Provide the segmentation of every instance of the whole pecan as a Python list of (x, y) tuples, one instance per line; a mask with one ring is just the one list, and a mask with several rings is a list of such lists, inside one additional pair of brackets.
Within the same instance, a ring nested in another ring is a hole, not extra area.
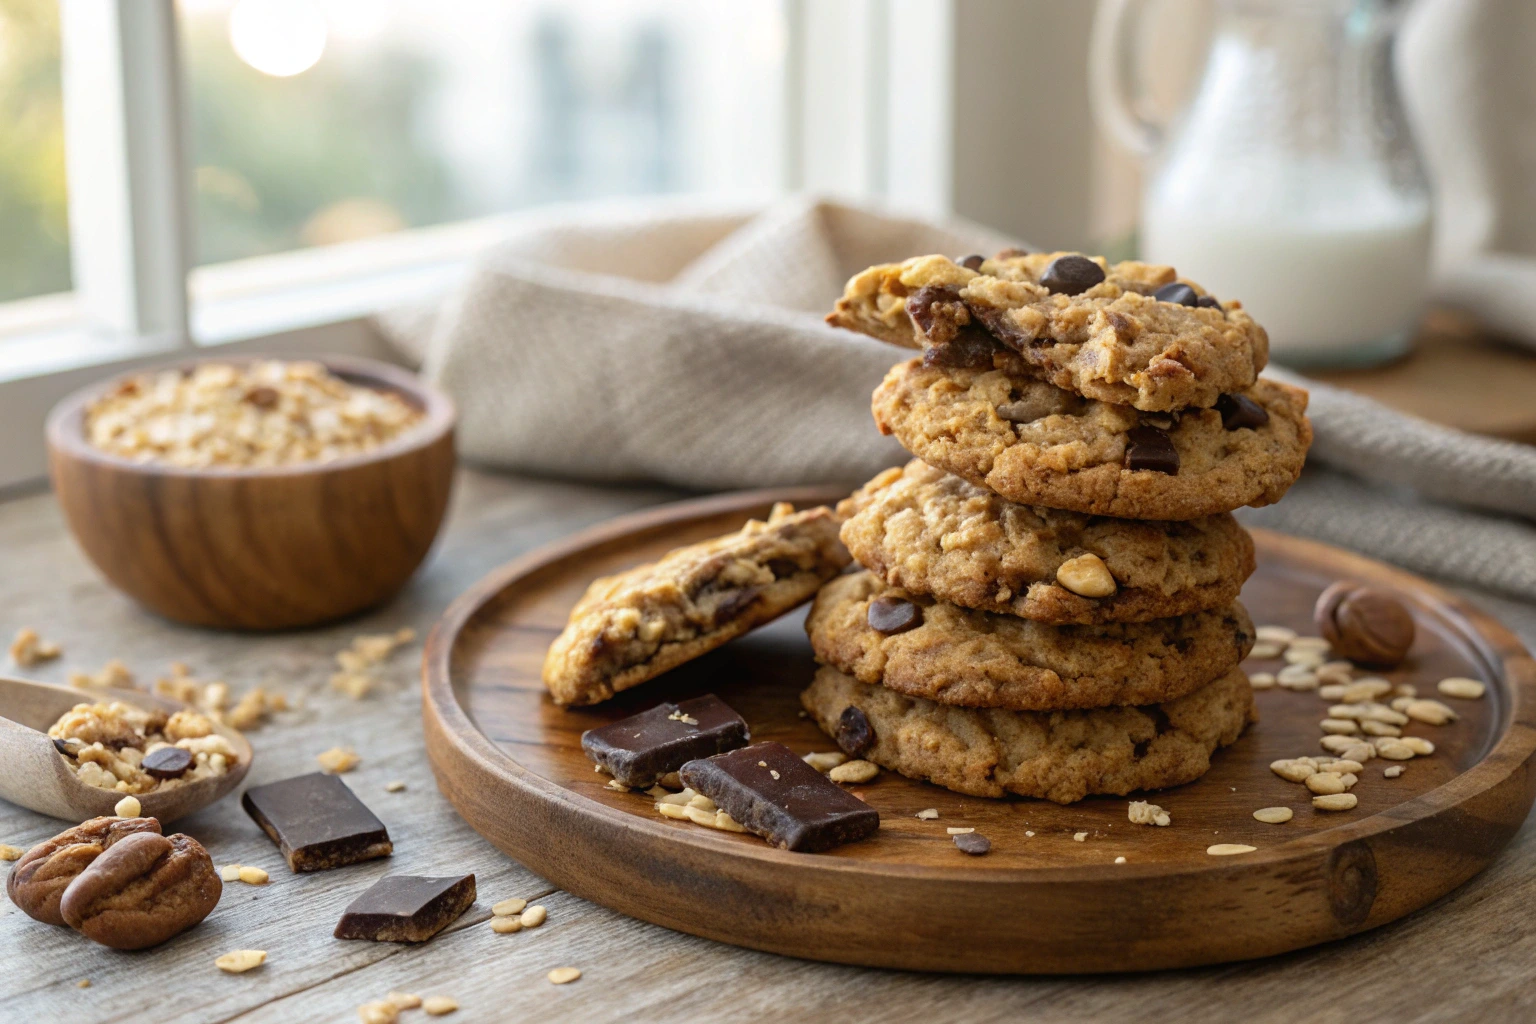
[(7, 891), (13, 903), (34, 919), (56, 925), (65, 924), (59, 908), (61, 896), (74, 878), (106, 850), (127, 836), (142, 833), (160, 834), (160, 824), (156, 819), (145, 817), (129, 818), (102, 817), (89, 820), (33, 847), (15, 865), (8, 878)]
[(194, 839), (181, 833), (167, 837), (147, 832), (124, 837), (79, 873), (66, 889), (59, 904), (64, 922), (96, 942), (118, 949), (140, 949), (159, 944), (201, 922), (219, 902), (223, 886), (206, 850)]

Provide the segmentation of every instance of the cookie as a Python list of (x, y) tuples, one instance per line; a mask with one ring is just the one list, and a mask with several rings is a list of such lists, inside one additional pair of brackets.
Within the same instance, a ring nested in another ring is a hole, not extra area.
[[(1253, 541), (1228, 513), (1185, 522), (1125, 520), (1016, 504), (915, 459), (906, 466), (885, 471), (837, 506), (844, 520), (840, 536), (854, 558), (889, 584), (965, 607), (1013, 615), (1055, 625), (1146, 621), (1230, 606), (1255, 567)], [(1114, 591), (1106, 596), (1085, 596), (1065, 587), (1056, 577), (1063, 564), (1086, 555), (1101, 558)]]
[(968, 609), (887, 586), (867, 571), (838, 577), (821, 589), (805, 623), (817, 659), (865, 682), (944, 704), (1036, 711), (1157, 703), (1180, 697), (1235, 668), (1254, 644), (1255, 629), (1241, 604), (1150, 623), (1118, 623), (1090, 626), (1052, 626), (1019, 618)]
[(924, 348), (928, 364), (989, 369), (996, 348), (1016, 353), (1039, 378), (1088, 398), (1131, 406), (1148, 412), (1213, 406), (1221, 395), (1249, 389), (1267, 362), (1268, 340), (1265, 331), (1235, 301), (1219, 303), (1194, 283), (1177, 278), (1173, 267), (1129, 261), (1112, 265), (1072, 252), (996, 256), (972, 268), (937, 255), (872, 267), (851, 279), (827, 322), (903, 346)]
[(1247, 724), (1257, 720), (1250, 683), (1238, 668), (1186, 695), (1163, 704), (1078, 711), (1030, 712), (955, 707), (897, 693), (885, 687), (867, 685), (831, 667), (821, 667), (800, 701), (827, 734), (834, 736), (847, 708), (859, 708), (873, 735), (861, 757), (904, 775), (972, 796), (1001, 797), (1010, 794), (1071, 803), (1091, 794), (1123, 795), (1139, 790), (1166, 788), (1196, 780), (1208, 770), (1214, 750), (1235, 742)]
[(848, 564), (849, 557), (838, 539), (838, 521), (830, 508), (820, 507), (796, 513), (788, 504), (779, 503), (767, 522), (752, 520), (736, 533), (676, 549), (656, 562), (594, 581), (572, 610), (566, 628), (549, 647), (543, 667), (543, 681), (557, 704), (595, 704), (716, 648), (809, 600), (819, 587)]
[(1087, 399), (1052, 385), (991, 370), (948, 369), (928, 366), (917, 358), (895, 366), (874, 393), (872, 409), (877, 425), (923, 461), (990, 489), (1010, 501), (1091, 514), (1150, 520), (1188, 520), (1279, 500), (1299, 475), (1312, 437), (1305, 390), (1264, 378), (1240, 395), (1227, 396), (1217, 407), (1164, 414), (1142, 413), (1130, 407)]

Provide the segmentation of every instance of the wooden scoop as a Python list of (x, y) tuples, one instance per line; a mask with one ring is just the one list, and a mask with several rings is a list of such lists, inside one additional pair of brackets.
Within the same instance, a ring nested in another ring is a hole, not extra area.
[[(28, 809), (75, 823), (98, 816), (111, 816), (124, 794), (82, 784), (45, 731), (76, 704), (118, 701), (146, 709), (174, 712), (187, 708), (180, 702), (144, 692), (112, 689), (86, 690), (0, 677), (0, 797)], [(217, 722), (213, 727), (237, 751), (238, 761), (224, 776), (185, 783), (137, 796), (144, 815), (167, 823), (212, 803), (235, 789), (246, 775), (254, 752), (243, 735)]]

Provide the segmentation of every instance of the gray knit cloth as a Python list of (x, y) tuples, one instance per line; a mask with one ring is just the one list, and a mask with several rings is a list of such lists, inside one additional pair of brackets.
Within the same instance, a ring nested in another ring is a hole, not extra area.
[[(706, 491), (826, 480), (854, 484), (906, 456), (870, 422), (869, 395), (889, 367), (907, 356), (889, 346), (821, 322), (847, 277), (868, 265), (923, 253), (992, 253), (1010, 241), (972, 224), (938, 225), (815, 200), (793, 199), (759, 210), (665, 206), (591, 207), (549, 218), (492, 250), (444, 308), (385, 316), (380, 326), (460, 406), (460, 450), (472, 461), (528, 472), (614, 482), (655, 481)], [(1270, 374), (1308, 387), (1316, 439), (1305, 476), (1279, 505), (1240, 513), (1244, 521), (1335, 543), (1426, 574), (1536, 601), (1536, 448), (1478, 438), (1396, 412), (1351, 393), (1273, 369)]]

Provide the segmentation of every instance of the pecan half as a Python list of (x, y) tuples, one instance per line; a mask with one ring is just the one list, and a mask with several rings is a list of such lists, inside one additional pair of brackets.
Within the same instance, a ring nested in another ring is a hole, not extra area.
[(141, 949), (156, 945), (198, 924), (218, 904), (223, 886), (207, 852), (195, 839), (180, 833), (167, 837), (153, 833), (140, 833), (122, 838), (75, 877), (62, 896), (59, 910), (65, 922), (92, 940), (116, 949)]
[(64, 891), (79, 874), (106, 850), (126, 836), (142, 833), (160, 834), (160, 825), (156, 819), (144, 817), (129, 818), (102, 817), (89, 820), (33, 847), (15, 865), (7, 881), (7, 892), (14, 904), (34, 919), (50, 924), (64, 925), (59, 905)]

